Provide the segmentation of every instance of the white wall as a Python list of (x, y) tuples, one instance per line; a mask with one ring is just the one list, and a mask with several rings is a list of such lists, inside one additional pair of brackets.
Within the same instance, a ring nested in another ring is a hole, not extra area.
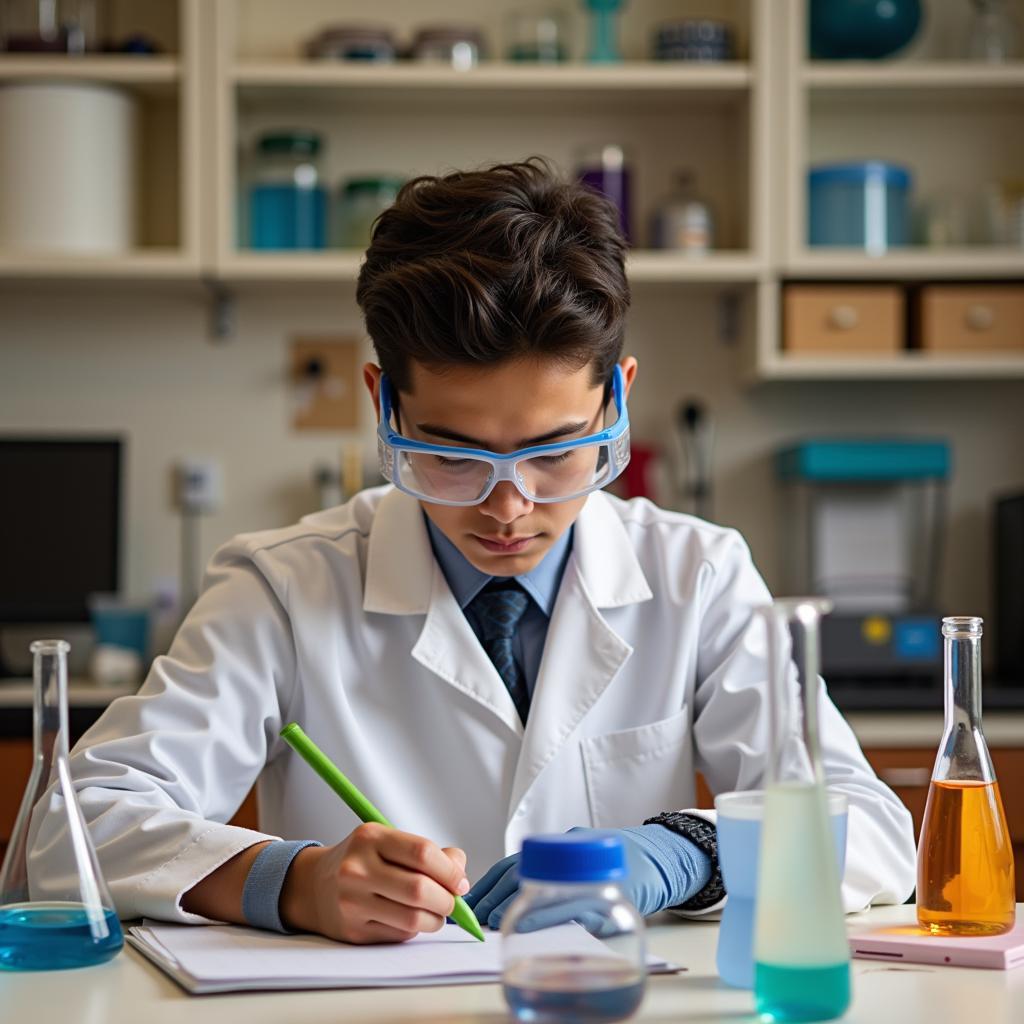
[[(118, 432), (129, 438), (125, 588), (134, 595), (149, 595), (157, 577), (175, 576), (178, 568), (178, 527), (170, 502), (170, 466), (183, 455), (206, 455), (222, 460), (227, 496), (223, 510), (202, 523), (203, 555), (235, 533), (289, 523), (313, 508), (312, 466), (335, 455), (352, 435), (297, 434), (290, 429), (291, 391), (286, 377), (288, 337), (296, 333), (358, 332), (360, 321), (350, 285), (299, 288), (255, 287), (239, 295), (236, 338), (221, 345), (208, 341), (206, 296), (196, 287), (106, 286), (96, 288), (45, 286), (0, 291), (0, 431), (41, 433)], [(1024, 382), (788, 383), (748, 389), (740, 383), (739, 352), (717, 341), (717, 306), (712, 292), (646, 286), (635, 289), (628, 348), (641, 359), (641, 370), (632, 405), (635, 438), (665, 437), (681, 397), (696, 393), (706, 401), (716, 418), (716, 518), (744, 531), (770, 584), (779, 585), (781, 513), (770, 455), (778, 446), (808, 434), (945, 436), (953, 442), (956, 472), (951, 495), (951, 526), (941, 596), (943, 611), (992, 615), (988, 524), (994, 495), (1024, 487)], [(368, 463), (372, 464), (372, 416), (368, 398), (359, 409)], [(74, 495), (61, 495), (68, 508), (69, 528), (73, 528)]]

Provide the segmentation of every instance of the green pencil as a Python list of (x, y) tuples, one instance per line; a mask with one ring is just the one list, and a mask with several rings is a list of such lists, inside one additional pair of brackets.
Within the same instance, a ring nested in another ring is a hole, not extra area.
[[(316, 745), (304, 732), (297, 723), (293, 722), (282, 728), (280, 735), (313, 769), (351, 809), (364, 822), (375, 822), (390, 828), (394, 827)], [(451, 917), (462, 928), (480, 941), (484, 941), (484, 935), (474, 914), (461, 897), (455, 895), (455, 902)]]

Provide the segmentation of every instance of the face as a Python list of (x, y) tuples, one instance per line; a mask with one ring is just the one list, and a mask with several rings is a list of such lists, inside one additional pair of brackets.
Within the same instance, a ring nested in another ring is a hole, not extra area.
[[(401, 392), (397, 398), (402, 436), (431, 443), (480, 448), (502, 454), (545, 442), (570, 440), (600, 431), (604, 426), (604, 386), (592, 384), (590, 365), (571, 372), (554, 360), (530, 359), (483, 367), (456, 366), (439, 373), (413, 362), (410, 392)], [(491, 576), (519, 576), (532, 570), (577, 517), (587, 497), (554, 503), (534, 503), (522, 495), (510, 481), (501, 481), (481, 504), (462, 508), (420, 502), (429, 518), (477, 569)], [(368, 363), (363, 375), (379, 416), (380, 368)], [(628, 357), (621, 363), (627, 396), (636, 372), (636, 360)]]

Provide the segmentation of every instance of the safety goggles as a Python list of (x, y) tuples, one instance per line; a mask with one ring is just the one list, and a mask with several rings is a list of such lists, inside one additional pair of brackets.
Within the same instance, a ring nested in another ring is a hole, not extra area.
[(612, 393), (616, 414), (615, 423), (600, 432), (568, 441), (536, 445), (505, 454), (474, 448), (434, 444), (405, 438), (392, 428), (394, 405), (390, 382), (382, 375), (380, 388), (381, 414), (378, 430), (378, 452), (381, 474), (399, 489), (429, 503), (453, 506), (473, 506), (485, 500), (499, 482), (509, 480), (527, 500), (540, 503), (560, 502), (580, 497), (607, 485), (622, 473), (630, 459), (629, 425), (621, 368), (616, 364), (612, 380)]

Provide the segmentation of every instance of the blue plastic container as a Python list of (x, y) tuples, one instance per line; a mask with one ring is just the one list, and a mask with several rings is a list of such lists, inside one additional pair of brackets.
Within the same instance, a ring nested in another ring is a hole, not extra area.
[(882, 253), (891, 247), (906, 245), (910, 239), (910, 199), (912, 176), (908, 169), (880, 160), (818, 166), (811, 169), (808, 176), (809, 192), (808, 239), (810, 246), (837, 246), (861, 248), (873, 254)]

